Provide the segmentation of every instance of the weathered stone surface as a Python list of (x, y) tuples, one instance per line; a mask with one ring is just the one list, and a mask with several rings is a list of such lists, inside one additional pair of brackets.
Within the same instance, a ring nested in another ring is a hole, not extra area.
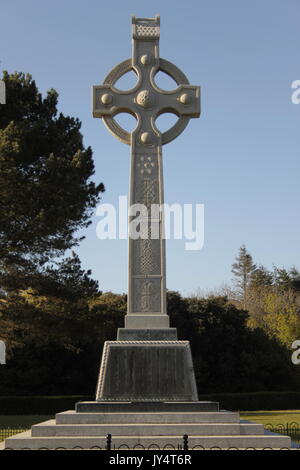
[(189, 343), (185, 341), (115, 341), (105, 343), (103, 352), (96, 397), (97, 400), (126, 401), (197, 401), (198, 398)]
[(92, 401), (90, 402), (80, 402), (76, 403), (76, 412), (81, 413), (86, 413), (90, 412), (97, 413), (141, 413), (145, 412), (158, 413), (178, 413), (197, 412), (195, 413), (204, 412), (219, 412), (219, 402), (201, 401), (196, 401), (182, 402), (178, 401), (170, 402), (165, 401), (139, 402), (116, 402)]
[(109, 423), (87, 424), (83, 426), (79, 426), (75, 424), (57, 424), (54, 419), (38, 424), (32, 426), (32, 437), (60, 436), (104, 436), (109, 433), (113, 436), (156, 436), (160, 435), (165, 436), (179, 435), (183, 436), (185, 434), (192, 435), (215, 436), (215, 435), (224, 436), (255, 435), (264, 435), (264, 430), (262, 424), (250, 423), (173, 423), (144, 423), (141, 427), (141, 423)]
[[(7, 439), (5, 443), (5, 448), (18, 449), (52, 449), (63, 448), (67, 449), (80, 448), (84, 449), (97, 448), (105, 449), (107, 439), (105, 434), (85, 435), (86, 424), (78, 426), (76, 431), (81, 430), (80, 434), (74, 435), (74, 429), (65, 426), (64, 429), (57, 429), (58, 434), (54, 435), (48, 435), (54, 432), (54, 427), (50, 424), (42, 423), (39, 433), (44, 435), (40, 436), (33, 436), (30, 430)], [(190, 432), (188, 440), (190, 450), (195, 446), (206, 449), (213, 447), (217, 447), (223, 449), (233, 448), (244, 449), (252, 447), (258, 449), (271, 448), (273, 449), (290, 448), (291, 444), (290, 437), (268, 432), (250, 435), (245, 433), (230, 435), (219, 434), (215, 435), (200, 434), (201, 424), (196, 432), (196, 434)], [(159, 448), (163, 448), (167, 445), (172, 445), (176, 449), (183, 444), (182, 433), (182, 427), (175, 424), (171, 435), (163, 435), (160, 429), (151, 435), (145, 436), (141, 434), (137, 435), (112, 435), (112, 444), (117, 448), (125, 445), (132, 449), (136, 445), (148, 447), (154, 444)], [(151, 431), (155, 432), (153, 426)], [(141, 430), (145, 427), (141, 425)], [(254, 425), (256, 429), (258, 425)]]
[[(188, 342), (177, 342), (176, 330), (170, 328), (166, 304), (165, 246), (163, 212), (163, 179), (162, 146), (177, 137), (185, 128), (190, 118), (200, 116), (200, 87), (190, 85), (184, 74), (176, 66), (159, 58), (160, 19), (157, 15), (154, 19), (132, 18), (132, 58), (117, 65), (106, 77), (103, 84), (93, 87), (93, 116), (102, 118), (105, 124), (114, 136), (131, 145), (131, 161), (129, 203), (129, 250), (127, 315), (125, 317), (125, 328), (118, 330), (118, 342), (108, 342), (104, 348), (96, 396), (96, 400), (128, 400), (132, 401), (197, 400), (197, 392), (190, 350)], [(114, 116), (119, 112), (127, 112), (137, 118), (137, 125), (134, 131), (130, 134), (125, 131), (114, 121)], [(180, 120), (167, 132), (162, 134), (155, 125), (156, 118), (165, 112), (173, 112)], [(178, 87), (172, 91), (164, 91), (157, 86), (154, 77), (159, 70), (164, 71), (174, 79)], [(118, 79), (131, 69), (137, 76), (137, 83), (133, 89), (120, 91), (114, 86)], [(139, 237), (134, 236), (130, 224), (137, 214), (130, 211), (137, 204), (143, 205), (143, 210), (139, 209)]]
[[(239, 412), (214, 411), (195, 411), (195, 409), (188, 411), (161, 411), (163, 410), (153, 411), (157, 403), (149, 403), (152, 407), (151, 411), (145, 411), (145, 408), (141, 411), (132, 411), (131, 406), (127, 404), (127, 411), (124, 403), (121, 403), (123, 411), (87, 412), (78, 412), (71, 410), (56, 414), (56, 424), (99, 424), (110, 423), (114, 424), (121, 423), (125, 424), (136, 423), (170, 423), (233, 423), (238, 424), (240, 421)], [(98, 405), (106, 405), (106, 403), (92, 402)], [(107, 408), (111, 408), (111, 404), (107, 402)], [(131, 404), (136, 407), (136, 402)], [(174, 406), (173, 401), (169, 405)], [(192, 402), (193, 405), (200, 402)], [(209, 402), (203, 402), (207, 404)]]
[[(117, 65), (106, 77), (103, 84), (93, 87), (93, 116), (102, 118), (105, 124), (114, 136), (131, 145), (131, 161), (129, 207), (142, 203), (148, 211), (146, 220), (141, 221), (141, 238), (129, 240), (128, 311), (125, 320), (125, 329), (159, 329), (170, 327), (166, 308), (165, 241), (163, 235), (163, 212), (153, 215), (150, 209), (154, 204), (162, 206), (164, 201), (163, 190), (162, 145), (176, 138), (185, 128), (190, 118), (200, 117), (200, 87), (190, 85), (185, 75), (174, 65), (159, 56), (160, 19), (157, 15), (154, 19), (132, 18), (132, 58)], [(156, 118), (165, 112), (173, 112), (180, 120), (168, 131), (161, 134), (155, 125)], [(120, 127), (113, 118), (119, 112), (127, 112), (137, 118), (137, 128), (130, 134)], [(159, 70), (164, 71), (174, 79), (177, 84), (176, 90), (164, 91), (155, 84), (155, 75)], [(114, 87), (117, 80), (132, 69), (137, 76), (137, 85), (128, 91), (118, 90)], [(135, 218), (129, 214), (129, 223)]]
[(140, 329), (118, 328), (117, 341), (132, 341), (136, 340), (140, 341), (149, 340), (160, 340), (177, 341), (177, 328), (153, 329)]
[(160, 329), (158, 330), (169, 328), (169, 316), (165, 314), (151, 313), (142, 313), (138, 314), (127, 314), (125, 317), (125, 328), (128, 329), (137, 329), (135, 330), (141, 329), (145, 330), (146, 329)]

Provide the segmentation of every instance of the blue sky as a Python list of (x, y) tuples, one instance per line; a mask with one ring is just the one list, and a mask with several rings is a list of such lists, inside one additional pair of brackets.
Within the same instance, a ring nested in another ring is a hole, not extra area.
[[(160, 55), (182, 69), (192, 84), (201, 85), (202, 111), (200, 119), (192, 119), (186, 131), (177, 139), (163, 148), (165, 186), (165, 202), (170, 203), (201, 203), (205, 205), (205, 243), (201, 251), (185, 251), (183, 241), (167, 241), (167, 288), (188, 294), (199, 289), (212, 289), (232, 280), (231, 266), (241, 244), (245, 244), (257, 264), (262, 264), (271, 269), (274, 264), (281, 267), (300, 266), (299, 244), (300, 238), (299, 189), (300, 106), (292, 103), (292, 81), (300, 80), (299, 29), (300, 5), (298, 0), (221, 0), (153, 1), (134, 0), (107, 2), (97, 0), (1, 0), (0, 67), (11, 72), (16, 70), (31, 73), (42, 93), (51, 87), (59, 91), (59, 111), (81, 119), (85, 145), (93, 147), (96, 172), (93, 179), (106, 185), (103, 202), (116, 203), (119, 196), (128, 193), (130, 148), (114, 139), (99, 119), (91, 117), (91, 85), (100, 84), (113, 66), (131, 56), (131, 13), (143, 18), (161, 14)], [(103, 290), (125, 292), (127, 284), (127, 242), (123, 240), (100, 241), (96, 236), (97, 216), (86, 232), (86, 239), (78, 249), (84, 267), (91, 269)]]

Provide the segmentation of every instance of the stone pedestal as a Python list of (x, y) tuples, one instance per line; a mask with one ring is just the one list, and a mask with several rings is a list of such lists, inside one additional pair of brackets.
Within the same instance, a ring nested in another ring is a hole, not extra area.
[(102, 401), (197, 401), (198, 397), (189, 342), (185, 341), (107, 341), (104, 346), (97, 389), (96, 400)]

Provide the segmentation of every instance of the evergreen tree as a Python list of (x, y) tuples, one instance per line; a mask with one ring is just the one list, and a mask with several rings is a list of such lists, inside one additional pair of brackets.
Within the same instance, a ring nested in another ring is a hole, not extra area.
[(250, 278), (250, 287), (253, 288), (258, 288), (267, 286), (271, 286), (273, 283), (273, 273), (266, 269), (264, 266), (261, 265), (253, 271)]
[(290, 289), (292, 286), (292, 281), (288, 271), (284, 268), (280, 268), (274, 267), (274, 275), (273, 273), (274, 279), (274, 283), (277, 288), (284, 290)]
[(244, 296), (249, 285), (253, 274), (256, 269), (256, 265), (253, 262), (252, 256), (247, 252), (245, 245), (242, 245), (239, 250), (239, 254), (236, 258), (236, 262), (232, 264), (232, 272), (236, 278), (236, 283), (241, 292)]
[(290, 289), (296, 292), (296, 291), (300, 292), (300, 272), (294, 267), (293, 267), (288, 270), (284, 268), (280, 268), (274, 267), (274, 281), (275, 285), (277, 288), (285, 290)]
[(6, 288), (6, 281), (12, 289), (13, 279), (18, 287), (27, 285), (21, 278), (53, 258), (62, 255), (64, 251), (77, 245), (81, 239), (75, 236), (76, 231), (89, 225), (92, 211), (100, 199), (100, 195), (104, 190), (103, 183), (97, 185), (89, 179), (94, 173), (94, 167), (91, 147), (85, 148), (80, 130), (81, 124), (79, 120), (57, 112), (57, 94), (55, 90), (48, 91), (46, 98), (42, 98), (31, 76), (20, 73), (9, 74), (5, 71), (2, 76), (6, 86), (6, 104), (0, 106), (0, 286)]
[(71, 257), (47, 267), (30, 279), (26, 289), (8, 293), (0, 302), (0, 334), (7, 346), (7, 368), (0, 368), (0, 394), (10, 393), (31, 393), (35, 394), (46, 393), (68, 393), (92, 391), (95, 385), (100, 353), (103, 340), (103, 320), (95, 308), (91, 307), (90, 302), (96, 302), (101, 295), (98, 288), (98, 283), (90, 277), (90, 272), (82, 269), (78, 256), (73, 253)]

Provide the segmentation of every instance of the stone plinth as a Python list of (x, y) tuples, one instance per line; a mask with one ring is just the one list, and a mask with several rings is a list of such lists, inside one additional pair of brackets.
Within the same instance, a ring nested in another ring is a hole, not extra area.
[(107, 341), (104, 346), (97, 389), (96, 400), (106, 401), (197, 401), (198, 397), (189, 342), (185, 341)]
[(176, 341), (177, 339), (177, 328), (153, 329), (138, 329), (118, 328), (117, 341), (143, 341), (143, 340)]

